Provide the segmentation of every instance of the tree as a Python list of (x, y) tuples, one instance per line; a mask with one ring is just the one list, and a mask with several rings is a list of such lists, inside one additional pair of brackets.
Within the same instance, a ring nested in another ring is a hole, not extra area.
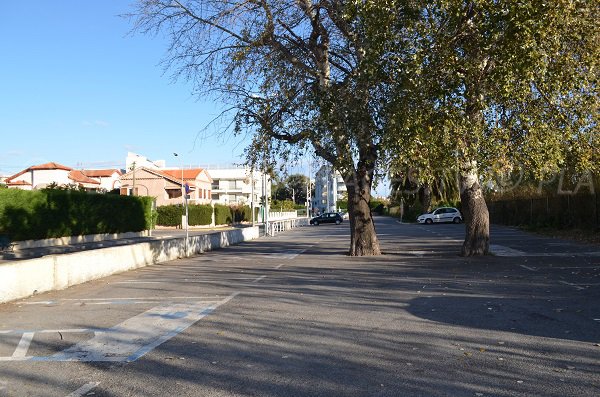
[(387, 39), (389, 24), (412, 19), (419, 13), (408, 6), (410, 1), (385, 0), (374, 2), (331, 0), (246, 0), (242, 1), (202, 0), (140, 0), (136, 10), (131, 16), (136, 19), (135, 29), (145, 33), (165, 33), (171, 38), (166, 65), (176, 76), (191, 80), (199, 93), (210, 93), (230, 104), (233, 112), (236, 133), (250, 132), (254, 143), (246, 150), (252, 165), (273, 161), (272, 153), (277, 153), (283, 160), (309, 147), (341, 173), (348, 189), (351, 232), (350, 255), (379, 255), (380, 249), (369, 205), (374, 176), (385, 149), (382, 144), (386, 126), (382, 116), (388, 102), (384, 98), (390, 82), (380, 63), (390, 50)]
[(423, 180), (430, 180), (437, 169), (450, 168), (458, 171), (462, 205), (467, 234), (461, 251), (465, 256), (489, 253), (489, 217), (481, 186), (482, 174), (510, 171), (520, 164), (535, 174), (553, 171), (567, 163), (576, 164), (578, 168), (596, 169), (594, 137), (598, 136), (598, 65), (600, 40), (597, 3), (590, 0), (560, 0), (549, 2), (516, 2), (508, 0), (437, 0), (424, 5), (419, 24), (415, 25), (415, 50), (410, 67), (417, 78), (409, 81), (413, 95), (406, 97), (402, 85), (394, 88), (400, 92), (396, 96), (397, 139), (401, 162), (408, 162), (420, 169)]

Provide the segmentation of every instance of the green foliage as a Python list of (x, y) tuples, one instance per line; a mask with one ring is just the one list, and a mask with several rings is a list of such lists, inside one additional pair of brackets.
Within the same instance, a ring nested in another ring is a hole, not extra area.
[(477, 161), (481, 175), (508, 172), (521, 164), (537, 177), (570, 163), (579, 169), (597, 169), (600, 163), (594, 156), (599, 124), (598, 63), (600, 56), (600, 28), (597, 22), (597, 3), (591, 0), (540, 2), (517, 2), (508, 0), (471, 2), (467, 7), (463, 0), (445, 0), (427, 3), (421, 20), (410, 28), (414, 31), (414, 50), (405, 57), (391, 58), (398, 67), (390, 67), (390, 72), (402, 68), (399, 78), (409, 69), (418, 77), (396, 87), (394, 116), (396, 126), (391, 143), (397, 145), (396, 169), (412, 166), (419, 170), (420, 182), (432, 182), (438, 169), (458, 169), (463, 161)]
[(231, 208), (228, 206), (220, 204), (215, 204), (214, 207), (215, 225), (224, 225), (233, 223), (233, 218)]
[(188, 224), (192, 226), (201, 225), (210, 225), (212, 222), (212, 217), (213, 211), (212, 206), (207, 204), (208, 205), (192, 205), (188, 206), (188, 215), (189, 217)]
[(157, 220), (157, 225), (164, 226), (181, 226), (181, 218), (184, 213), (183, 206), (179, 205), (167, 205), (157, 207), (157, 211), (158, 215)]
[(249, 222), (253, 221), (252, 220), (252, 214), (251, 207), (249, 206), (232, 206), (230, 208), (234, 223)]
[(598, 231), (600, 227), (598, 213), (600, 213), (600, 202), (595, 194), (564, 194), (537, 198), (490, 201), (489, 206), (490, 218), (492, 222), (506, 225), (523, 226), (535, 229), (542, 228), (567, 229), (578, 229)]
[(342, 210), (347, 210), (348, 208), (348, 200), (337, 200), (337, 207)]
[(137, 197), (91, 194), (70, 190), (48, 190), (26, 191), (15, 189), (0, 190), (0, 232), (9, 235), (12, 240), (43, 239), (48, 238), (94, 234), (132, 232), (144, 230), (151, 227), (152, 219), (152, 199), (145, 197)]
[(270, 209), (273, 211), (293, 211), (297, 209), (304, 208), (306, 207), (304, 205), (294, 204), (293, 201), (289, 200), (273, 200), (270, 204)]
[(386, 202), (382, 200), (377, 200), (375, 199), (370, 201), (369, 205), (371, 209), (371, 211), (380, 215), (386, 214), (387, 210), (387, 202)]

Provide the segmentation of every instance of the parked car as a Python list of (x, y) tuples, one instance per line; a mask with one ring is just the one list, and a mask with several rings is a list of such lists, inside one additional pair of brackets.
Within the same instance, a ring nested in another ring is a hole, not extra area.
[(342, 217), (339, 213), (332, 212), (330, 213), (324, 213), (311, 219), (310, 222), (311, 225), (318, 225), (322, 223), (334, 223), (338, 225), (342, 223), (343, 222), (343, 218)]
[(420, 215), (417, 219), (418, 223), (423, 223), (427, 224), (438, 223), (450, 222), (455, 223), (461, 223), (463, 220), (462, 214), (460, 213), (458, 209), (451, 207), (442, 207), (434, 210), (428, 213)]

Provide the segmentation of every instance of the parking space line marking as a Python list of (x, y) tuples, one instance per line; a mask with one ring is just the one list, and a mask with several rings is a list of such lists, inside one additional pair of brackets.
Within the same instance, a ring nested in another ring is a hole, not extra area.
[(518, 265), (521, 267), (526, 269), (530, 271), (537, 271), (537, 269), (526, 265)]
[(285, 265), (282, 263), (278, 265), (274, 268), (277, 269), (279, 269), (283, 266)]
[(86, 394), (95, 388), (101, 383), (99, 382), (89, 382), (84, 385), (75, 391), (66, 396), (67, 397), (80, 397)]
[(252, 283), (255, 283), (260, 281), (267, 277), (266, 275), (263, 275), (253, 280)]
[(21, 358), (26, 357), (28, 351), (32, 340), (34, 336), (34, 332), (24, 332), (20, 340), (18, 345), (12, 355), (13, 358)]
[[(115, 298), (66, 298), (61, 300), (66, 301), (99, 301), (120, 300), (140, 300), (145, 298), (136, 297), (126, 298), (119, 297)], [(160, 297), (160, 300), (186, 299), (210, 299), (219, 298), (218, 294), (213, 296), (184, 296), (164, 297)]]
[[(173, 303), (155, 307), (128, 319), (110, 328), (94, 330), (94, 335), (91, 339), (80, 342), (50, 356), (25, 356), (35, 332), (25, 332), (13, 356), (5, 357), (0, 357), (0, 361), (36, 361), (40, 362), (61, 361), (90, 362), (130, 362), (138, 359), (175, 336), (211, 313), (220, 306), (228, 302), (238, 295), (239, 291), (233, 293), (221, 300)], [(74, 329), (78, 331), (91, 331), (83, 329)]]
[(560, 281), (558, 282), (566, 285), (571, 286), (579, 290), (584, 290), (585, 288), (580, 286), (576, 284), (571, 283), (564, 281)]

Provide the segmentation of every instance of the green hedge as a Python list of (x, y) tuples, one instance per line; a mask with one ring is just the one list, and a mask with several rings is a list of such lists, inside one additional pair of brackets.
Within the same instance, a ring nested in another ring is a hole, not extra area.
[(189, 222), (188, 220), (189, 225), (210, 225), (212, 221), (212, 217), (213, 211), (211, 205), (192, 205), (188, 207)]
[(157, 211), (158, 215), (157, 220), (157, 225), (164, 226), (177, 226), (181, 225), (181, 217), (183, 214), (183, 207), (180, 205), (168, 205), (157, 207)]
[(215, 224), (218, 225), (222, 225), (229, 224), (233, 223), (233, 220), (231, 208), (228, 206), (220, 204), (214, 204)]
[[(250, 206), (232, 206), (231, 209), (232, 218), (235, 223), (248, 222), (252, 222), (252, 211)], [(258, 214), (258, 208), (255, 208), (255, 213)]]
[[(252, 222), (251, 208), (248, 206), (234, 206), (230, 207), (225, 205), (215, 204), (214, 208), (215, 220), (215, 225), (220, 225), (245, 222)], [(161, 206), (157, 208), (158, 216), (157, 225), (164, 226), (181, 226), (181, 217), (185, 211), (182, 205), (168, 205), (166, 206)], [(212, 221), (213, 208), (209, 205), (189, 205), (188, 209), (189, 219), (189, 225), (210, 225)], [(255, 208), (255, 217), (258, 218), (258, 208)]]
[(132, 232), (145, 230), (151, 227), (151, 218), (152, 198), (93, 194), (75, 191), (47, 189), (43, 190), (28, 191), (13, 189), (0, 189), (0, 233), (8, 235), (14, 241), (51, 238), (92, 234)]

